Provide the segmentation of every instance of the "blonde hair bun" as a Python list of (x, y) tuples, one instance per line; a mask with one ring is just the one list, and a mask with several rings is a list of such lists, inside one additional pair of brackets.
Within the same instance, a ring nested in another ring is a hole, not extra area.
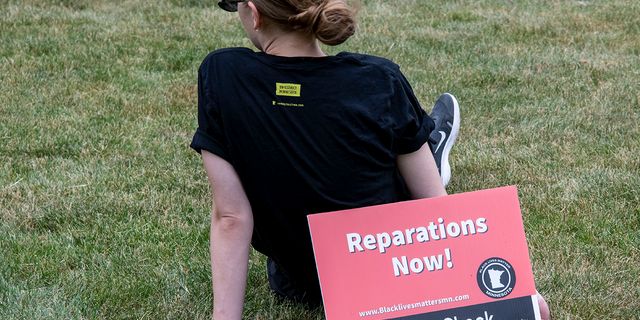
[(356, 16), (359, 4), (356, 0), (252, 0), (260, 12), (272, 20), (280, 24), (283, 29), (301, 31), (306, 34), (314, 34), (318, 40), (327, 45), (333, 46), (341, 44), (354, 34), (356, 30)]

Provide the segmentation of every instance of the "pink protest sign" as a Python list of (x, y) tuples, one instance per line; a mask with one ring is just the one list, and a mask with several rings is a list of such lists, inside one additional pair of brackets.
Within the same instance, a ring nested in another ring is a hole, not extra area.
[(540, 319), (534, 283), (516, 187), (512, 186), (434, 198), (310, 215), (308, 217), (327, 319), (429, 319), (447, 320)]

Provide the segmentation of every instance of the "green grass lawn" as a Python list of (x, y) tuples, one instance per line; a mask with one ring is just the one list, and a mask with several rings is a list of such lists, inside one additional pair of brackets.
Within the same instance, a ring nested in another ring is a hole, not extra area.
[[(0, 319), (210, 319), (213, 300), (208, 252), (210, 199), (207, 179), (199, 156), (187, 146), (196, 127), (197, 67), (210, 50), (231, 46), (249, 46), (236, 15), (218, 10), (215, 1), (193, 0), (23, 0), (0, 0)], [(633, 0), (574, 1), (554, 0), (481, 0), (477, 1), (367, 0), (362, 7), (358, 33), (345, 44), (325, 52), (355, 51), (387, 57), (399, 64), (428, 112), (440, 93), (452, 92), (460, 101), (462, 116), (460, 135), (451, 155), (453, 176), (447, 192), (458, 193), (517, 184), (537, 288), (547, 299), (555, 319), (640, 319), (640, 2)], [(253, 253), (244, 315), (249, 319), (324, 319), (323, 312), (279, 303), (269, 293), (263, 256)]]

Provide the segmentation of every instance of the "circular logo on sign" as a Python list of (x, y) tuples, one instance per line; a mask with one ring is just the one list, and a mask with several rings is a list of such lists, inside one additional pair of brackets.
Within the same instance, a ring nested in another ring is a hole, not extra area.
[(516, 280), (515, 272), (511, 265), (506, 260), (499, 258), (491, 258), (484, 261), (478, 269), (477, 280), (479, 287), (486, 296), (497, 299), (505, 297), (510, 294), (515, 286)]

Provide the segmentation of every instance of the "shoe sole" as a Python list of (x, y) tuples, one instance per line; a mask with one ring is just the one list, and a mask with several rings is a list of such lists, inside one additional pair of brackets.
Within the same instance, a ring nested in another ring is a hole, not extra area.
[(450, 152), (457, 137), (459, 131), (460, 123), (460, 112), (458, 103), (456, 98), (452, 95), (448, 93), (444, 93), (452, 98), (454, 106), (454, 119), (450, 135), (445, 144), (443, 151), (443, 155), (441, 161), (441, 177), (443, 185), (446, 187), (451, 177), (451, 168), (449, 164), (448, 157)]

